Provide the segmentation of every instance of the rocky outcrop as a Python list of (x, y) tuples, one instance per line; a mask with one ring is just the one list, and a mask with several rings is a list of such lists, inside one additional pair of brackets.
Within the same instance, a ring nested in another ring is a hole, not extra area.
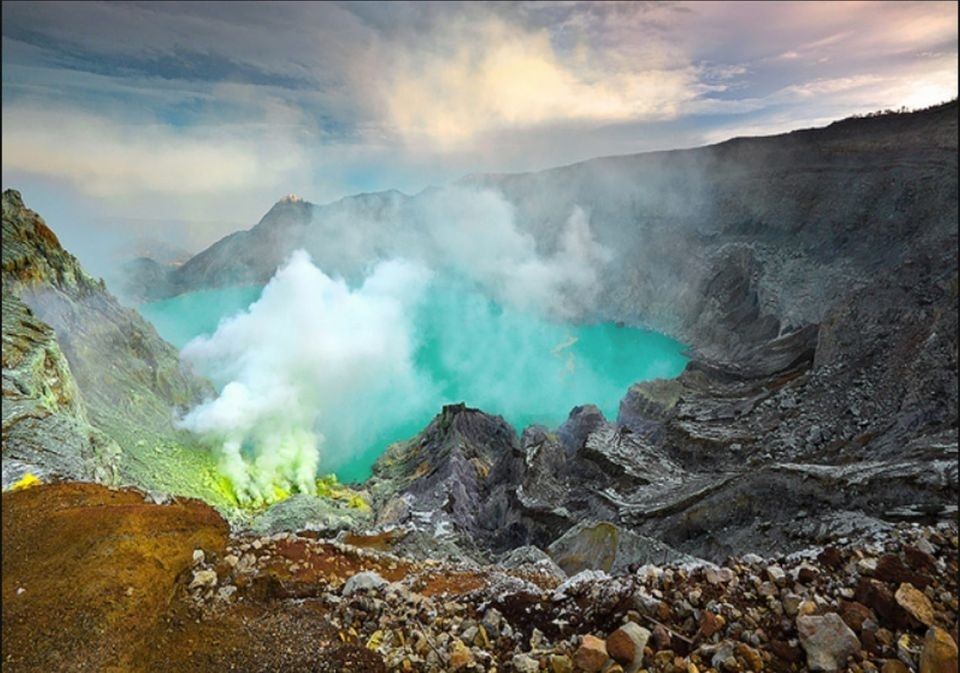
[(3, 256), (4, 416), (3, 421), (4, 485), (21, 470), (7, 471), (7, 458), (65, 477), (117, 479), (152, 489), (201, 496), (222, 504), (225, 496), (214, 487), (213, 461), (202, 452), (185, 449), (174, 426), (175, 411), (199, 401), (211, 388), (182, 366), (176, 350), (160, 338), (155, 329), (132, 310), (121, 306), (100, 281), (89, 276), (72, 255), (65, 251), (40, 216), (25, 207), (18, 192), (9, 189), (3, 193)]
[(493, 488), (510, 483), (507, 472), (519, 449), (515, 430), (500, 417), (493, 417), (462, 405), (447, 406), (416, 438), (392, 445), (374, 465), (374, 477), (367, 483), (380, 509), (397, 508), (398, 499), (402, 504), (403, 515), (391, 523), (415, 522), (439, 538), (454, 536), (469, 548), (475, 540), (498, 528), (499, 519), (487, 515), (498, 506), (489, 497)]
[[(635, 384), (624, 399), (616, 422), (607, 421), (595, 407), (577, 407), (556, 433), (536, 426), (525, 429), (519, 443), (481, 411), (449, 406), (421, 436), (389, 450), (375, 470), (374, 492), (391, 494), (377, 503), (382, 511), (402, 503), (406, 516), (389, 521), (440, 530), (467, 545), (498, 552), (530, 544), (546, 549), (577, 526), (610, 531), (603, 544), (590, 537), (573, 545), (592, 552), (590, 560), (577, 551), (558, 551), (554, 559), (569, 571), (618, 567), (688, 555), (719, 561), (744, 549), (767, 553), (825, 543), (837, 537), (867, 535), (905, 517), (934, 518), (955, 515), (958, 490), (956, 412), (956, 301), (949, 284), (927, 286), (918, 274), (912, 290), (930, 293), (924, 311), (901, 296), (884, 315), (844, 312), (822, 327), (808, 326), (754, 347), (739, 367), (695, 359), (678, 379)], [(848, 319), (860, 326), (851, 336), (884, 330), (869, 341), (876, 352), (865, 358), (859, 342), (849, 350), (831, 335)], [(638, 543), (631, 554), (617, 549), (623, 539), (655, 540), (660, 548)], [(829, 363), (817, 350), (827, 341)], [(900, 326), (893, 320), (898, 314), (911, 317)], [(886, 297), (880, 285), (875, 296)]]
[[(609, 425), (595, 408), (575, 408), (565, 427), (574, 429), (584, 417), (592, 431), (583, 432), (583, 442), (571, 450), (558, 435), (536, 425), (527, 429), (520, 440), (502, 419), (462, 405), (447, 406), (415, 439), (391, 446), (374, 466), (374, 477), (367, 484), (374, 496), (380, 526), (407, 526), (455, 541), (462, 549), (503, 553), (527, 545), (559, 545), (550, 554), (565, 570), (627, 568), (630, 564), (681, 557), (666, 545), (618, 528), (619, 507), (609, 493), (620, 485), (640, 483), (677, 486), (683, 476), (682, 470), (650, 445)], [(607, 541), (609, 562), (587, 558), (575, 550), (586, 546), (590, 556), (602, 555), (597, 540), (575, 541), (584, 521), (592, 521), (598, 536)], [(403, 512), (397, 516), (384, 517), (383, 512)]]
[(114, 481), (118, 448), (89, 424), (81, 395), (52, 329), (33, 315), (17, 296), (11, 294), (3, 298), (3, 485), (5, 489), (29, 473), (43, 480), (58, 477), (91, 479), (108, 483)]
[[(164, 266), (151, 259), (136, 259), (125, 265), (118, 273), (118, 284), (125, 299), (135, 302), (152, 301), (199, 289), (266, 284), (295, 249), (306, 249), (318, 265), (329, 272), (352, 280), (360, 278), (373, 261), (390, 252), (385, 242), (399, 239), (396, 225), (402, 206), (409, 198), (398, 192), (355, 195), (321, 207), (291, 195), (280, 200), (251, 229), (230, 234), (180, 265)], [(330, 240), (336, 240), (338, 245), (328, 245)]]

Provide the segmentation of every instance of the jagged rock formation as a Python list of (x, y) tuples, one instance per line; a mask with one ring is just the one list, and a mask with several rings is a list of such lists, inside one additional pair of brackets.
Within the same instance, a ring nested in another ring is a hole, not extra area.
[[(3, 430), (4, 486), (28, 469), (73, 478), (118, 479), (161, 490), (190, 491), (217, 500), (217, 495), (201, 482), (205, 458), (201, 452), (182, 450), (174, 426), (174, 409), (195, 403), (211, 388), (183, 367), (174, 348), (162, 340), (153, 328), (134, 311), (121, 306), (101, 281), (88, 276), (37, 214), (25, 207), (19, 193), (9, 189), (3, 193)], [(194, 470), (172, 469), (171, 461), (181, 458), (194, 463)]]
[[(633, 540), (628, 550), (614, 541), (610, 566), (605, 567), (598, 550), (595, 569), (678, 559), (681, 552), (718, 561), (744, 551), (775, 553), (850, 536), (859, 537), (901, 518), (933, 519), (956, 515), (957, 483), (956, 371), (956, 296), (947, 289), (927, 313), (927, 321), (883, 325), (892, 335), (873, 342), (881, 357), (868, 366), (848, 352), (829, 365), (817, 362), (817, 343), (833, 334), (831, 326), (805, 328), (764, 345), (741, 370), (694, 360), (677, 380), (639, 383), (624, 397), (617, 422), (608, 422), (596, 408), (580, 407), (556, 433), (533, 425), (518, 439), (501, 420), (461, 406), (447, 407), (418, 438), (393, 446), (375, 466), (372, 488), (381, 510), (396, 513), (383, 523), (419, 527), (456, 540), (460, 548), (502, 552), (527, 544), (545, 549), (568, 531), (587, 522), (616, 524), (616, 535)], [(877, 325), (854, 313), (861, 334)]]

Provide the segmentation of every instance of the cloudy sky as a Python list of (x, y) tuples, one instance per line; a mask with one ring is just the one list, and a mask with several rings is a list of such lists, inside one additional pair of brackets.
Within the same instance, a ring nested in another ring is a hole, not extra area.
[(703, 145), (739, 135), (766, 134), (825, 124), (850, 114), (935, 104), (958, 96), (958, 2), (497, 2), (493, 3), (13, 2), (2, 2), (2, 182), (20, 191), (85, 262), (97, 247), (135, 234), (171, 241), (195, 251), (232, 230), (252, 227), (277, 199), (291, 191), (320, 204), (352, 193), (395, 188), (410, 193), (472, 173), (534, 170), (604, 155)]

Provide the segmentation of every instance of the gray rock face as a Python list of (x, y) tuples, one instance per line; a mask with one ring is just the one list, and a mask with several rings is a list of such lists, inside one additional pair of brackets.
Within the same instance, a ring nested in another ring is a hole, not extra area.
[(117, 449), (89, 424), (81, 395), (52, 329), (33, 315), (16, 295), (5, 295), (2, 303), (3, 325), (3, 488), (8, 488), (28, 472), (43, 480), (58, 477), (113, 482), (116, 466), (109, 460)]
[(19, 193), (10, 189), (3, 193), (3, 252), (4, 416), (3, 421), (4, 483), (27, 464), (66, 477), (131, 482), (144, 488), (200, 496), (218, 503), (217, 491), (197, 471), (172, 462), (181, 451), (173, 423), (175, 409), (198, 401), (212, 389), (180, 364), (177, 352), (137, 313), (120, 305), (100, 281), (90, 277), (71, 254), (65, 251), (40, 216), (25, 207)]
[(453, 534), (475, 537), (496, 525), (499, 500), (490, 496), (493, 485), (503, 482), (501, 471), (510, 471), (510, 465), (519, 460), (519, 448), (516, 433), (501, 417), (493, 417), (460, 404), (448, 406), (413, 440), (392, 445), (375, 464), (370, 489), (379, 504), (389, 502), (398, 492), (406, 493), (411, 519), (423, 526), (430, 526), (438, 536)]
[(594, 405), (584, 405), (572, 409), (567, 420), (558, 428), (556, 433), (564, 449), (568, 455), (573, 455), (582, 450), (590, 433), (602, 426), (606, 425), (606, 420), (599, 408)]

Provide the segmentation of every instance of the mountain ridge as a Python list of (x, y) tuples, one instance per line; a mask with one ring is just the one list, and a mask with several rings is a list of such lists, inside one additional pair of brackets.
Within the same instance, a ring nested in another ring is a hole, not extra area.
[[(657, 329), (689, 344), (707, 356), (733, 360), (737, 352), (775, 334), (821, 320), (825, 309), (852, 286), (861, 285), (929, 237), (948, 239), (956, 211), (957, 102), (919, 112), (843, 120), (826, 127), (757, 138), (734, 139), (700, 148), (599, 158), (544, 171), (465, 178), (473, 187), (496, 192), (513, 210), (517, 231), (533, 237), (538, 252), (547, 256), (557, 251), (564, 224), (576, 208), (582, 209), (599, 244), (618, 253), (603, 269), (600, 301), (579, 307), (578, 319), (614, 321)], [(265, 283), (295, 247), (305, 247), (323, 271), (358, 281), (375, 261), (418, 249), (409, 239), (421, 231), (425, 200), (447, 188), (431, 188), (413, 196), (387, 192), (353, 196), (320, 206), (304, 202), (292, 213), (276, 204), (252, 229), (227, 236), (153, 284), (151, 299), (209, 287)], [(714, 290), (728, 293), (705, 303)]]

